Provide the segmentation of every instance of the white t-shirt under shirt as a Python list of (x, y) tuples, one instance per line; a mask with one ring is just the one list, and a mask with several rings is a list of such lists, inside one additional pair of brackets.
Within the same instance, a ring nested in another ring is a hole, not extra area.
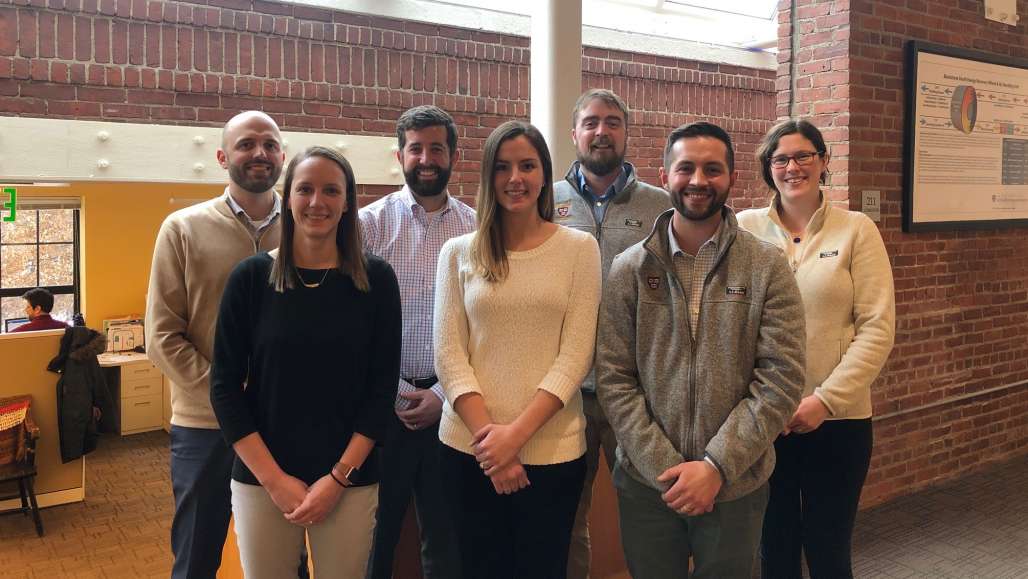
[(446, 396), (440, 427), (440, 441), (457, 450), (471, 455), (472, 434), (452, 407), (458, 397), (471, 392), (481, 393), (494, 423), (509, 424), (524, 410), (540, 388), (559, 398), (565, 404), (523, 447), (518, 456), (523, 464), (539, 465), (556, 464), (577, 459), (585, 453), (585, 424), (579, 387), (592, 364), (598, 310), (601, 292), (600, 256), (596, 240), (587, 233), (559, 226), (556, 232), (538, 247), (525, 251), (508, 251), (509, 274), (502, 282), (489, 282), (473, 272), (469, 254), (473, 233), (449, 240), (440, 251), (434, 317), (435, 369)]

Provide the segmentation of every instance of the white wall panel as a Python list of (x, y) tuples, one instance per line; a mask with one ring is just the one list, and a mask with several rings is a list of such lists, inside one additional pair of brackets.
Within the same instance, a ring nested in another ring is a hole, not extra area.
[[(0, 181), (111, 181), (197, 183), (226, 183), (228, 173), (217, 164), (216, 152), (220, 144), (221, 128), (198, 127), (15, 117), (0, 117)], [(389, 137), (292, 132), (284, 131), (283, 136), (287, 158), (309, 146), (316, 145), (335, 147), (347, 157), (354, 169), (358, 184), (399, 185), (403, 182), (395, 157), (395, 138)]]

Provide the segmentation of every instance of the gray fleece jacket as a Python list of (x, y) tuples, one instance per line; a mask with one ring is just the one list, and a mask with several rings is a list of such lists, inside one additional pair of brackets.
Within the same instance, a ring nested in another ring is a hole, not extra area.
[[(580, 192), (577, 175), (579, 164), (576, 160), (571, 166), (564, 179), (554, 183), (555, 220), (558, 224), (590, 233), (598, 240), (601, 256), (601, 279), (605, 280), (614, 257), (629, 247), (645, 239), (657, 217), (671, 206), (670, 198), (665, 190), (638, 180), (633, 165), (625, 162), (625, 170), (630, 173), (624, 188), (611, 199), (601, 222), (597, 224), (591, 205)], [(587, 392), (595, 392), (595, 372), (591, 369), (582, 383), (582, 389)]]
[(614, 260), (604, 287), (597, 346), (597, 396), (618, 438), (618, 464), (639, 481), (663, 492), (671, 485), (656, 480), (669, 467), (710, 456), (725, 480), (716, 500), (725, 501), (742, 497), (759, 488), (770, 477), (775, 461), (773, 442), (799, 404), (804, 385), (805, 331), (803, 307), (795, 279), (780, 249), (739, 229), (733, 212), (725, 207), (723, 230), (716, 260), (703, 285), (696, 339), (692, 339), (685, 295), (671, 264), (668, 231), (673, 209), (659, 216), (648, 238), (625, 251)]

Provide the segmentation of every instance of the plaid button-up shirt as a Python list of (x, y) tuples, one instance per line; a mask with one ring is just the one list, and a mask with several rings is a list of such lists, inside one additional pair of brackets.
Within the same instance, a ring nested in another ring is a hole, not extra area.
[(668, 226), (669, 251), (671, 255), (676, 276), (683, 289), (689, 308), (689, 317), (691, 334), (695, 340), (702, 298), (703, 286), (707, 275), (712, 268), (717, 257), (723, 226), (723, 220), (719, 225), (712, 237), (701, 245), (695, 256), (690, 255), (680, 248), (674, 235), (673, 220)]
[[(359, 221), (365, 250), (386, 260), (393, 268), (398, 280), (401, 298), (403, 326), (400, 381), (398, 387), (396, 407), (404, 409), (408, 403), (398, 395), (416, 389), (404, 380), (429, 377), (435, 374), (432, 334), (435, 280), (439, 252), (446, 240), (474, 231), (476, 226), (475, 212), (472, 208), (448, 195), (446, 203), (440, 211), (429, 214), (417, 202), (408, 187), (403, 188), (359, 210)], [(431, 389), (442, 399), (442, 389), (438, 383)]]

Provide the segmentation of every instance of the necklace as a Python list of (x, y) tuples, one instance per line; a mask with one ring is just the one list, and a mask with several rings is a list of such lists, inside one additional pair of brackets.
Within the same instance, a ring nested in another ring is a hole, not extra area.
[(317, 282), (311, 283), (306, 282), (296, 266), (294, 264), (294, 271), (303, 286), (307, 288), (317, 288), (324, 282), (327, 277), (327, 274), (332, 268), (326, 269), (321, 280)]

